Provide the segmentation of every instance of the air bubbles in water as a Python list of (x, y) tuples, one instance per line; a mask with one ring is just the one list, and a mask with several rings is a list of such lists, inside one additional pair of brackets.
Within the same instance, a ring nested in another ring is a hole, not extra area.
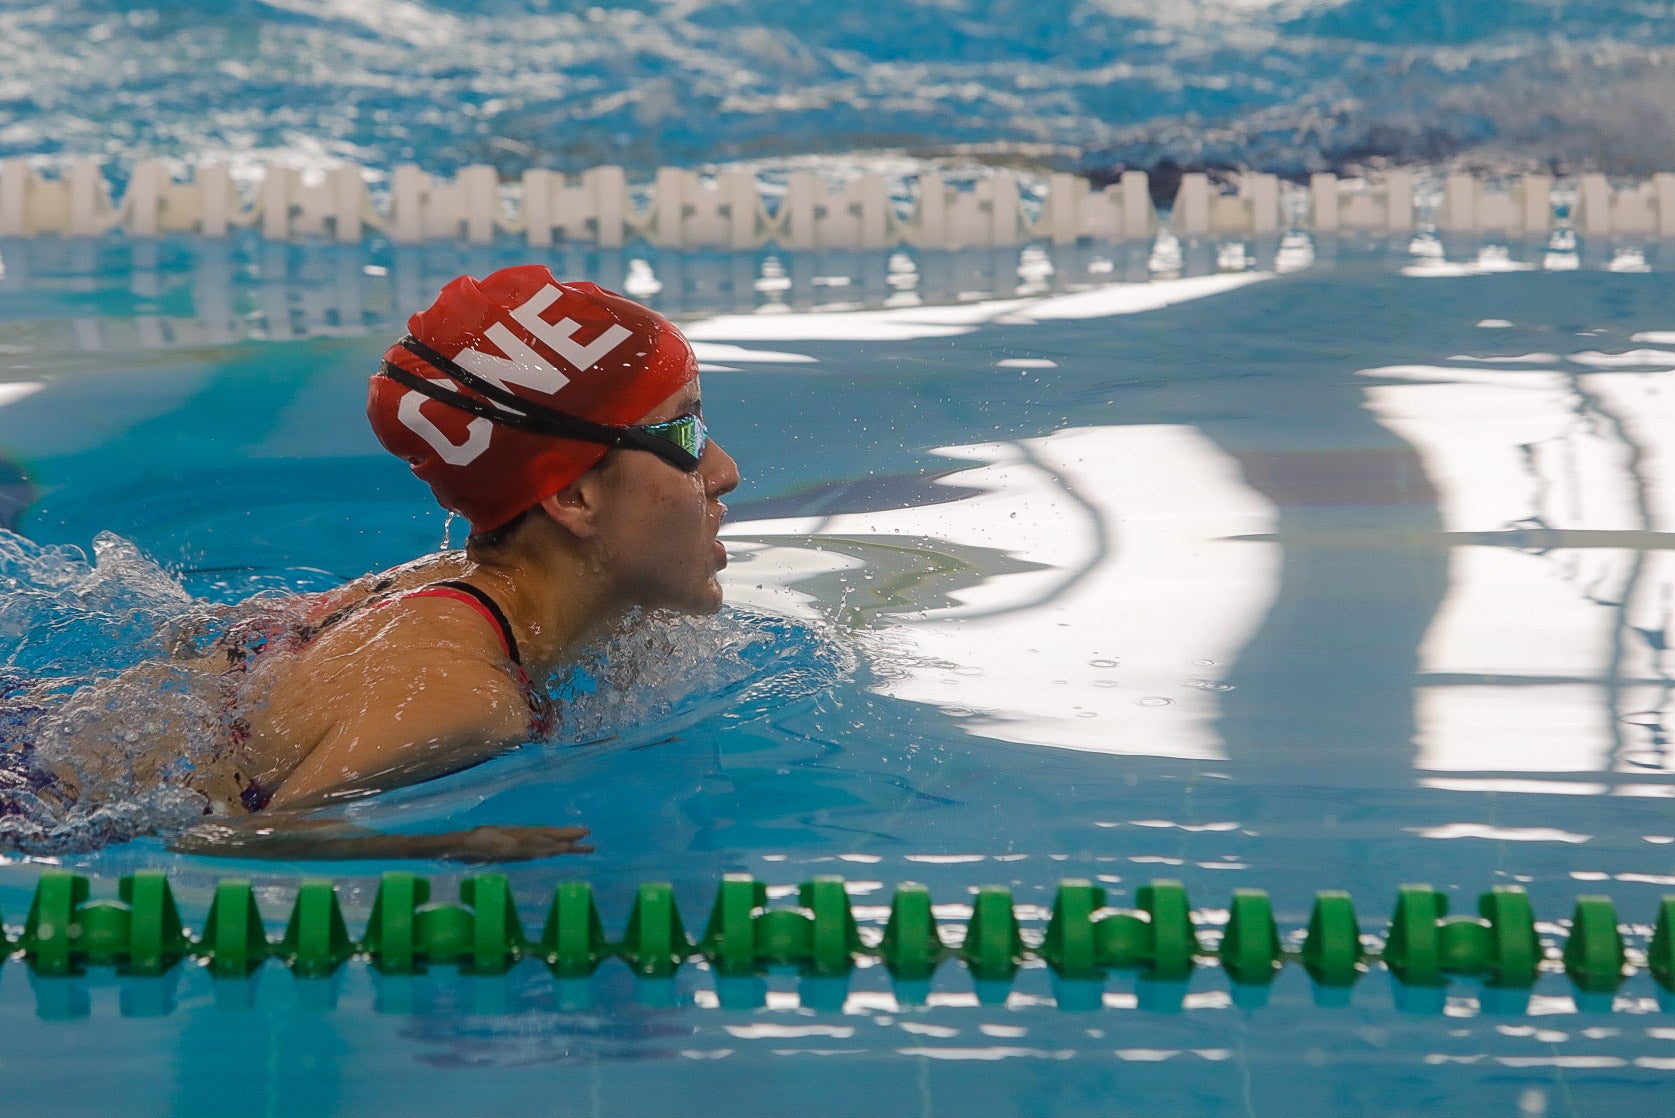
[(164, 650), (160, 627), (193, 604), (178, 580), (143, 556), (132, 544), (108, 532), (94, 538), (92, 564), (78, 547), (41, 546), (11, 532), (0, 533), (0, 663), (9, 667), (57, 675), (107, 673)]

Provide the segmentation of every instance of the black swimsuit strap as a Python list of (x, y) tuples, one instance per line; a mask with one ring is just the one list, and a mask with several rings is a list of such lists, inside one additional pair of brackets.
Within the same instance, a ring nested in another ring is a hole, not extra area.
[(509, 660), (521, 667), (520, 651), (508, 619), (499, 605), (489, 594), (477, 587), (464, 581), (452, 580), (444, 580), (429, 585), (432, 587), (453, 589), (467, 594), (479, 602), (495, 621), (499, 628), (507, 650)]

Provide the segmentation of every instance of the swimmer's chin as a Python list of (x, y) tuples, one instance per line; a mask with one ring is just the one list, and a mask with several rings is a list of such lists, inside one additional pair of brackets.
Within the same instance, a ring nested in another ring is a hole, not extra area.
[(724, 605), (725, 594), (718, 577), (718, 573), (710, 575), (702, 584), (676, 592), (666, 592), (653, 598), (642, 598), (638, 604), (640, 609), (652, 611), (667, 611), (684, 616), (708, 616), (718, 613)]
[(694, 616), (709, 616), (718, 613), (725, 603), (725, 593), (718, 579), (712, 576), (701, 598), (693, 603), (693, 607), (685, 611)]

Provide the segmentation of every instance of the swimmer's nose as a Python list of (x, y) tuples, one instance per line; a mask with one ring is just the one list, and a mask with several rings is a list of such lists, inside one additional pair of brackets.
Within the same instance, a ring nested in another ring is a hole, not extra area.
[(699, 469), (704, 479), (707, 498), (718, 500), (735, 489), (741, 480), (737, 463), (718, 442), (712, 440), (707, 444)]

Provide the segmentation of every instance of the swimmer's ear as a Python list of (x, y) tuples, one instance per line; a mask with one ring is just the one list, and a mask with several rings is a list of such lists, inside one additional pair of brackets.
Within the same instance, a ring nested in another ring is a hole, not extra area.
[(543, 501), (538, 505), (552, 520), (578, 538), (588, 539), (597, 534), (599, 506), (591, 485), (585, 484), (585, 475)]

